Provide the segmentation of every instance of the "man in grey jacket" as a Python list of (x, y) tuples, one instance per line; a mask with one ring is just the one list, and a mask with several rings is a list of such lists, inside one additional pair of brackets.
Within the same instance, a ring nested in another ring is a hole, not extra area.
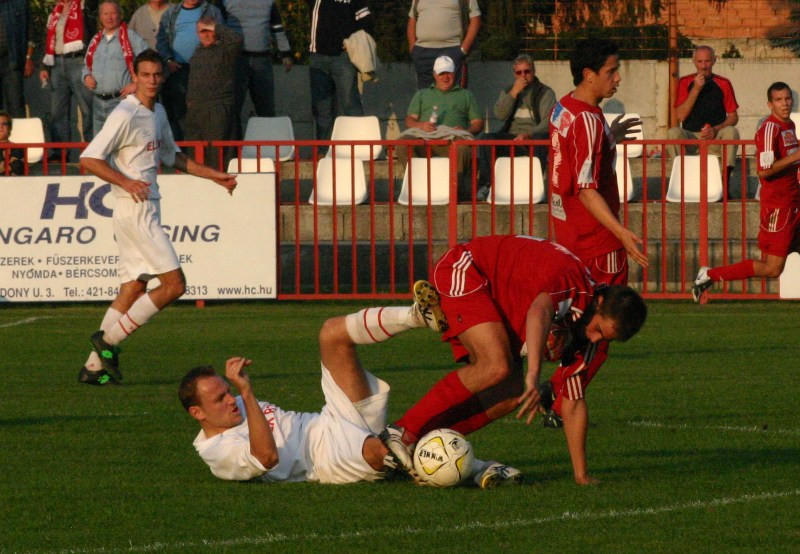
[[(556, 101), (555, 92), (535, 76), (534, 60), (528, 54), (521, 54), (513, 61), (514, 83), (502, 91), (494, 108), (495, 117), (504, 122), (500, 131), (484, 134), (481, 140), (535, 140), (548, 138), (549, 115)], [(479, 199), (487, 197), (491, 180), (492, 152), (491, 146), (480, 146), (479, 151), (480, 189), (478, 195)], [(548, 150), (548, 146), (536, 146), (533, 153), (541, 162), (543, 172), (546, 176)], [(510, 155), (510, 146), (496, 146), (494, 158)], [(528, 146), (515, 146), (515, 155), (527, 155), (530, 150)]]

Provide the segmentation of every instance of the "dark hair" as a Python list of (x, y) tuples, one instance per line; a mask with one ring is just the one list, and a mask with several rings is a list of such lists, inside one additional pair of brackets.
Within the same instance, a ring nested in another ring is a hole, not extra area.
[(148, 48), (140, 53), (136, 56), (133, 63), (134, 69), (134, 73), (138, 75), (138, 70), (140, 62), (151, 62), (160, 64), (164, 69), (164, 61), (161, 55), (157, 51)]
[(634, 336), (644, 324), (647, 314), (647, 308), (641, 296), (629, 286), (616, 285), (597, 290), (596, 298), (603, 298), (602, 302), (597, 309), (597, 313), (616, 322), (617, 340), (624, 342)]
[(9, 124), (9, 133), (13, 127), (13, 118), (8, 111), (4, 110), (0, 110), (0, 118), (4, 117), (8, 120)]
[(199, 366), (192, 369), (183, 377), (179, 386), (178, 395), (180, 401), (184, 409), (188, 411), (191, 406), (195, 406), (199, 404), (197, 397), (197, 383), (201, 378), (212, 377), (217, 375), (213, 367), (209, 365), (204, 366)]
[(609, 56), (617, 55), (618, 51), (617, 44), (608, 39), (590, 38), (579, 42), (570, 57), (570, 68), (573, 78), (574, 85), (579, 85), (583, 80), (583, 70), (587, 68), (596, 73), (602, 68)]
[(771, 102), (772, 100), (772, 92), (776, 91), (787, 90), (787, 89), (791, 91), (791, 89), (787, 83), (778, 81), (780, 82), (775, 82), (771, 84), (767, 91), (768, 101)]

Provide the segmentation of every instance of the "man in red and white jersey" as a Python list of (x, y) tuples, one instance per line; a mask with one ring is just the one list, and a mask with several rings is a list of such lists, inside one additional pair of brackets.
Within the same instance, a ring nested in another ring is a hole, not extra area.
[[(160, 164), (174, 167), (185, 173), (211, 180), (231, 194), (237, 185), (235, 177), (195, 162), (182, 153), (175, 143), (164, 109), (156, 100), (164, 75), (164, 63), (159, 53), (148, 49), (139, 54), (133, 62), (135, 93), (127, 96), (109, 115), (100, 131), (80, 156), (81, 167), (109, 184), (116, 201), (113, 213), (114, 236), (120, 253), (118, 271), (121, 282), (118, 294), (107, 311), (97, 332), (90, 337), (94, 349), (77, 377), (80, 383), (95, 385), (117, 384), (122, 378), (118, 357), (120, 343), (165, 307), (184, 294), (186, 283), (177, 255), (160, 222), (160, 195), (157, 181)], [(160, 285), (147, 293), (147, 282), (157, 276)]]
[[(450, 343), (456, 360), (467, 364), (450, 373), (437, 383), (389, 429), (397, 440), (387, 442), (394, 453), (404, 445), (411, 445), (432, 428), (449, 427), (465, 434), (476, 430), (520, 407), (517, 417), (527, 416), (528, 424), (541, 409), (538, 389), (541, 366), (550, 329), (556, 324), (568, 330), (583, 344), (628, 339), (639, 330), (646, 316), (646, 308), (640, 297), (629, 287), (619, 286), (598, 290), (582, 262), (560, 245), (541, 239), (524, 236), (492, 236), (477, 238), (453, 248), (437, 262), (432, 275), (434, 289), (424, 280), (415, 285), (416, 300), (425, 306), (425, 296), (431, 296), (433, 306), (439, 302), (448, 326), (442, 338)], [(583, 395), (585, 366), (576, 365), (561, 383), (561, 405), (567, 442), (577, 484), (592, 483), (586, 468), (585, 445), (589, 414)], [(528, 354), (528, 374), (522, 374), (522, 357)], [(400, 452), (398, 459), (410, 458)]]
[(570, 65), (576, 89), (562, 98), (555, 106), (550, 117), (551, 154), (553, 160), (551, 214), (556, 241), (574, 253), (590, 269), (593, 279), (599, 283), (627, 285), (628, 268), (626, 252), (640, 265), (647, 267), (647, 257), (638, 249), (641, 239), (621, 224), (618, 217), (619, 197), (615, 171), (616, 139), (624, 140), (628, 130), (642, 123), (633, 118), (621, 123), (618, 118), (610, 128), (606, 123), (599, 104), (603, 99), (612, 97), (620, 83), (618, 49), (612, 41), (597, 39), (589, 39), (579, 43), (572, 56)]
[(762, 253), (762, 260), (747, 259), (734, 264), (715, 268), (701, 267), (692, 288), (693, 301), (705, 304), (708, 299), (708, 291), (714, 282), (736, 280), (754, 277), (778, 278), (783, 271), (789, 253), (800, 250), (800, 186), (798, 182), (798, 167), (800, 163), (800, 150), (794, 124), (790, 117), (793, 106), (792, 91), (785, 82), (775, 82), (768, 89), (768, 103), (771, 113), (757, 130), (755, 138), (757, 150), (758, 174), (761, 183), (760, 196), (760, 227), (757, 242)]

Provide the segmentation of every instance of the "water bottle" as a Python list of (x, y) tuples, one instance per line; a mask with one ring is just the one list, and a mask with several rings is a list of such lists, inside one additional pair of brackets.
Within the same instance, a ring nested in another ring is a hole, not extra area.
[(437, 125), (438, 119), (438, 106), (434, 105), (433, 108), (432, 112), (429, 119), (429, 123), (434, 124), (432, 125)]

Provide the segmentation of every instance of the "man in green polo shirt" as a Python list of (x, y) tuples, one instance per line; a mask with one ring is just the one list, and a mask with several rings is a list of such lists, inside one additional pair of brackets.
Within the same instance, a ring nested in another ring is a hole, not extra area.
[[(455, 82), (455, 64), (449, 56), (441, 56), (435, 60), (433, 71), (434, 84), (427, 88), (416, 92), (410, 103), (405, 120), (406, 131), (398, 139), (403, 140), (422, 139), (431, 140), (456, 140), (473, 139), (483, 128), (483, 120), (477, 103), (474, 96), (470, 91), (460, 88)], [(471, 157), (470, 147), (461, 145), (458, 149), (458, 172), (459, 178), (458, 197), (460, 201), (471, 200), (472, 193), (468, 170)], [(397, 147), (398, 165), (405, 167), (410, 150), (412, 156), (426, 157), (426, 147), (422, 145), (411, 147)], [(449, 155), (449, 146), (432, 146), (430, 155), (445, 157)]]

